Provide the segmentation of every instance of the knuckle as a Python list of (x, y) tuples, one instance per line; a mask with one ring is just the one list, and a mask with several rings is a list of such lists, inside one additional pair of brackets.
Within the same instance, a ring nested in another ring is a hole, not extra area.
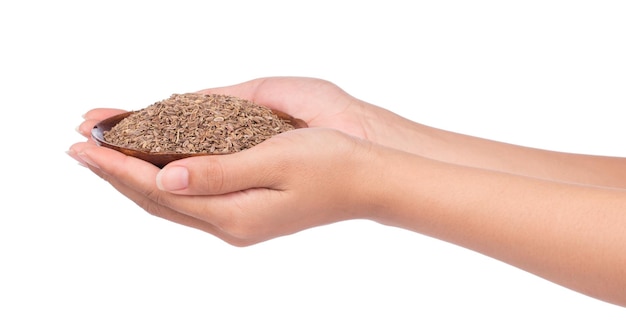
[(230, 219), (222, 225), (222, 230), (227, 233), (231, 236), (237, 239), (244, 240), (252, 238), (255, 236), (255, 232), (251, 224), (241, 219)]
[(151, 215), (160, 217), (164, 217), (166, 213), (166, 209), (162, 206), (158, 204), (155, 202), (148, 200), (147, 200), (140, 204), (140, 205), (147, 213)]
[(258, 241), (254, 241), (238, 239), (225, 239), (223, 240), (233, 246), (242, 248), (244, 247), (248, 247), (258, 243)]
[(236, 243), (246, 244), (255, 242), (255, 239), (259, 238), (260, 234), (261, 226), (256, 224), (251, 217), (243, 215), (239, 215), (235, 216), (230, 216), (223, 219), (218, 226), (223, 232), (229, 235), (232, 239), (236, 239)]
[(167, 195), (159, 190), (155, 189), (151, 189), (146, 191), (144, 195), (145, 195), (144, 200), (140, 205), (145, 211), (152, 215), (157, 216), (162, 216), (166, 213), (167, 209), (167, 203), (168, 203), (166, 199)]
[(222, 194), (225, 190), (225, 182), (224, 169), (220, 161), (216, 159), (209, 158), (207, 162), (201, 167), (203, 168), (201, 177), (203, 181), (203, 186), (209, 193), (214, 194)]

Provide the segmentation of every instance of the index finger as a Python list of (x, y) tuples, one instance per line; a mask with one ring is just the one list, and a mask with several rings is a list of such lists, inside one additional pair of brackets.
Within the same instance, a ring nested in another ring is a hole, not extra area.
[(99, 122), (105, 119), (118, 114), (126, 112), (125, 110), (100, 108), (98, 109), (93, 109), (89, 111), (85, 114), (83, 116), (85, 120), (77, 127), (78, 132), (85, 137), (90, 138), (93, 127)]
[(124, 110), (111, 108), (98, 108), (87, 111), (83, 116), (85, 120), (97, 120), (99, 121), (118, 114), (126, 112), (128, 112)]

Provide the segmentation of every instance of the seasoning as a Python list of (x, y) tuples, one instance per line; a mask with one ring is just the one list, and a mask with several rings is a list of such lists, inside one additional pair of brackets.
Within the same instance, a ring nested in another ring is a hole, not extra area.
[(184, 94), (174, 94), (169, 98), (155, 103), (128, 116), (103, 134), (106, 141), (118, 146), (153, 153), (210, 153), (221, 154), (238, 152), (252, 147), (280, 133), (295, 129), (292, 125), (278, 116), (270, 109), (248, 100), (226, 95), (212, 94), (186, 93)]

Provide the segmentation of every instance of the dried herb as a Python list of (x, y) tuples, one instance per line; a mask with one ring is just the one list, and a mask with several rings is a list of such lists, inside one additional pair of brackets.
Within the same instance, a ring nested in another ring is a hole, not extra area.
[(155, 103), (128, 116), (103, 134), (106, 141), (118, 146), (152, 153), (232, 153), (250, 148), (280, 133), (294, 129), (292, 125), (279, 117), (270, 109), (244, 99), (225, 95), (188, 93), (173, 95), (169, 98)]

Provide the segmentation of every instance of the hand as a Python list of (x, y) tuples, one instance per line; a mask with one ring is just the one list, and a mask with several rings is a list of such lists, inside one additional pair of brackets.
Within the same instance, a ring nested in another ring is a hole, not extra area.
[[(272, 77), (253, 80), (232, 86), (208, 89), (198, 91), (207, 94), (223, 94), (240, 97), (282, 112), (287, 113), (306, 122), (311, 127), (320, 127), (336, 129), (350, 135), (369, 140), (390, 147), (412, 152), (417, 148), (422, 148), (406, 140), (417, 138), (404, 134), (409, 130), (416, 127), (414, 123), (391, 112), (353, 97), (331, 82), (314, 78), (292, 77)], [(85, 114), (86, 122), (78, 128), (84, 136), (89, 137), (90, 129), (97, 121), (125, 111), (114, 109), (94, 109)]]
[(359, 189), (364, 189), (363, 169), (367, 168), (371, 159), (366, 156), (370, 143), (331, 129), (317, 128), (295, 130), (278, 135), (250, 149), (233, 154), (197, 157), (172, 162), (161, 171), (151, 164), (89, 142), (78, 143), (71, 147), (69, 154), (108, 182), (124, 195), (152, 214), (185, 225), (206, 231), (234, 245), (242, 246), (248, 245), (316, 226), (362, 216), (366, 211)]
[(90, 139), (90, 133), (94, 125), (101, 120), (124, 111), (116, 109), (94, 109), (85, 114), (85, 121), (77, 128), (89, 141), (73, 145), (68, 153), (110, 183), (123, 194), (151, 213), (179, 223), (209, 232), (232, 244), (246, 245), (314, 226), (358, 216), (354, 207), (365, 207), (351, 204), (350, 198), (363, 186), (347, 187), (361, 178), (352, 178), (356, 172), (353, 154), (361, 151), (353, 149), (368, 147), (373, 144), (363, 141), (374, 135), (372, 121), (384, 121), (374, 116), (389, 112), (354, 98), (330, 82), (312, 78), (276, 77), (259, 79), (232, 86), (202, 90), (202, 93), (226, 94), (247, 99), (305, 120), (311, 128), (293, 131), (273, 138), (251, 149), (240, 153), (217, 157), (192, 158), (171, 163), (161, 171), (149, 164), (96, 145)]
[[(125, 111), (116, 109), (94, 109), (85, 114), (85, 121), (77, 128), (89, 141), (72, 146), (68, 153), (109, 182), (123, 194), (154, 215), (161, 216), (179, 223), (207, 231), (233, 244), (249, 244), (317, 225), (353, 216), (346, 207), (332, 214), (327, 209), (341, 206), (329, 201), (344, 197), (346, 192), (336, 193), (330, 190), (350, 182), (349, 159), (343, 158), (347, 153), (335, 153), (329, 148), (341, 148), (338, 144), (359, 142), (345, 134), (367, 139), (366, 119), (377, 109), (352, 97), (330, 82), (309, 78), (278, 77), (254, 80), (233, 86), (203, 90), (202, 93), (219, 93), (245, 98), (305, 120), (311, 128), (290, 133), (267, 142), (254, 151), (221, 157), (197, 158), (175, 162), (160, 172), (153, 166), (107, 149), (97, 147), (90, 139), (90, 131), (100, 120)], [(180, 176), (181, 164), (185, 164), (189, 183), (182, 186)], [(288, 215), (294, 217), (294, 225), (282, 221), (279, 228), (273, 221), (284, 219)], [(258, 159), (253, 156), (267, 157), (266, 166), (256, 166)], [(303, 141), (286, 141), (280, 139), (294, 137), (303, 138)], [(320, 129), (314, 127), (327, 127), (347, 133)], [(223, 203), (222, 211), (218, 213), (216, 202)], [(238, 217), (245, 215), (257, 217), (244, 220)], [(278, 142), (286, 146), (271, 147)], [(326, 195), (323, 199), (310, 194)], [(241, 157), (249, 158), (247, 166)], [(318, 165), (320, 159), (326, 163)], [(277, 157), (271, 162), (272, 155)]]
[[(330, 83), (313, 79), (295, 78), (271, 78), (252, 81), (234, 86), (203, 91), (239, 96), (304, 119), (312, 127), (282, 133), (248, 150), (228, 155), (195, 157), (172, 162), (161, 170), (151, 164), (96, 145), (91, 140), (73, 145), (68, 153), (110, 183), (123, 194), (152, 214), (211, 233), (234, 245), (248, 245), (316, 226), (352, 218), (368, 217), (381, 223), (415, 231), (477, 251), (586, 294), (622, 305), (626, 304), (624, 276), (624, 197), (623, 158), (596, 157), (536, 150), (453, 133), (409, 123), (384, 110), (354, 99)], [(88, 112), (79, 130), (87, 137), (96, 122), (120, 111), (111, 109), (99, 109)]]
[(332, 128), (357, 137), (367, 139), (368, 137), (367, 123), (364, 119), (366, 111), (371, 111), (374, 106), (369, 106), (348, 94), (339, 87), (328, 81), (313, 78), (291, 77), (272, 77), (253, 80), (232, 86), (201, 90), (200, 93), (211, 94), (225, 94), (250, 100), (256, 103), (291, 115), (307, 122), (310, 127), (319, 127)]

